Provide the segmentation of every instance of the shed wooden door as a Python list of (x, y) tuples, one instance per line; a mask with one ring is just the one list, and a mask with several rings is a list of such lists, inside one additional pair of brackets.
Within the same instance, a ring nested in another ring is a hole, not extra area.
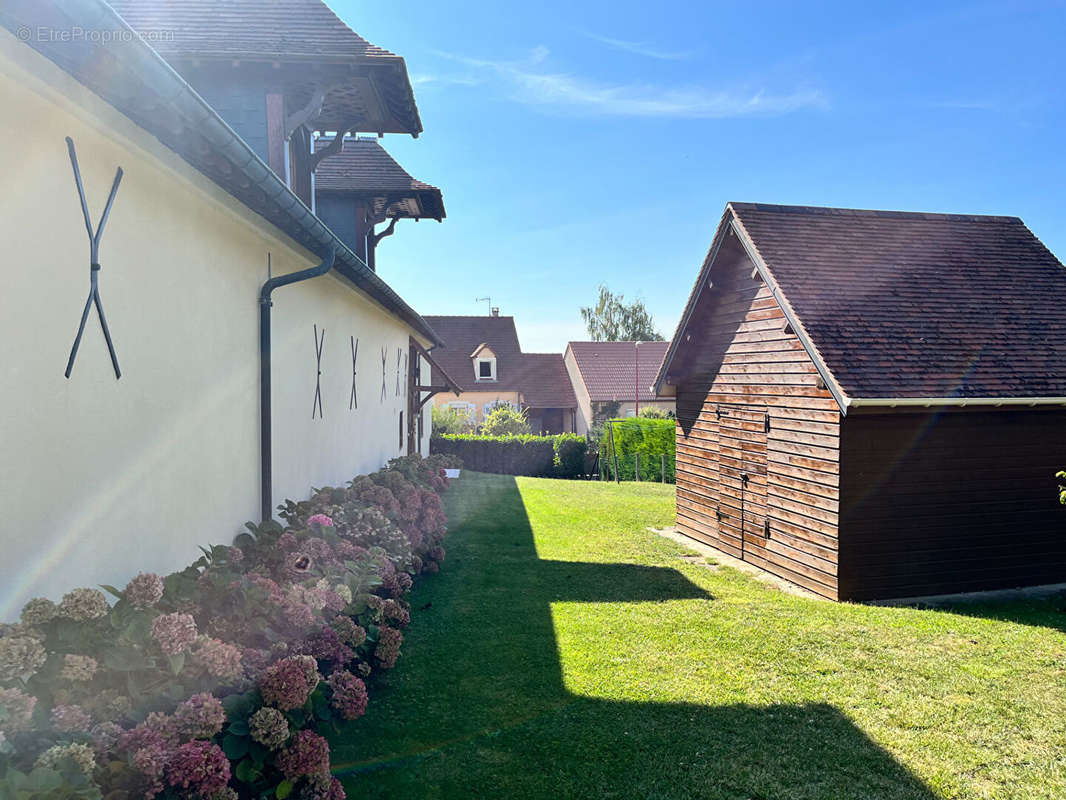
[(741, 559), (761, 562), (765, 556), (767, 500), (767, 411), (765, 407), (723, 404), (717, 407), (719, 442), (719, 534), (723, 541), (739, 551)]

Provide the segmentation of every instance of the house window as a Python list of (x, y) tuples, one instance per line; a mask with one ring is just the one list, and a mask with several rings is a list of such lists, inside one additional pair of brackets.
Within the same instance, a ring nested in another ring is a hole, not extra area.
[(496, 358), (480, 358), (475, 360), (476, 378), (479, 381), (496, 381)]

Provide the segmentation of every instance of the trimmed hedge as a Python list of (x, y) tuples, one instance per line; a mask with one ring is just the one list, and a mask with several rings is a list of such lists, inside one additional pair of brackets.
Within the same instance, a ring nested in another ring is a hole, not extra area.
[(436, 455), (452, 455), (461, 459), (465, 468), (480, 472), (541, 477), (575, 478), (583, 474), (587, 443), (584, 437), (574, 434), (563, 434), (547, 436), (527, 435), (485, 436), (465, 434), (445, 434), (431, 438), (431, 452)]
[[(618, 460), (619, 477), (623, 480), (633, 480), (635, 476), (635, 455), (639, 455), (641, 481), (658, 481), (675, 482), (675, 419), (638, 418), (610, 419), (607, 424), (613, 428), (614, 445)], [(611, 434), (606, 430), (600, 441), (600, 452), (601, 464), (613, 475), (615, 454), (611, 450)], [(666, 476), (662, 475), (662, 455), (666, 455)]]

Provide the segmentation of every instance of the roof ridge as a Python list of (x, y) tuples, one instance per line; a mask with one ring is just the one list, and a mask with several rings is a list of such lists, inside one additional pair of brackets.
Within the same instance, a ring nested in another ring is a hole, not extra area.
[(726, 205), (736, 211), (757, 211), (773, 213), (807, 214), (813, 216), (845, 216), (943, 221), (1006, 222), (1024, 224), (1020, 217), (1015, 216), (972, 214), (955, 214), (949, 213), (847, 208), (841, 207), (793, 205), (735, 201), (731, 201)]

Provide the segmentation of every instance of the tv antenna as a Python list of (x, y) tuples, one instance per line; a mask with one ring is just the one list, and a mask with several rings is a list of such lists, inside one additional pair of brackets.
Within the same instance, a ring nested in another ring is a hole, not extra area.
[(476, 303), (484, 302), (488, 302), (491, 310), (491, 297), (487, 296), (483, 297), (474, 298)]

